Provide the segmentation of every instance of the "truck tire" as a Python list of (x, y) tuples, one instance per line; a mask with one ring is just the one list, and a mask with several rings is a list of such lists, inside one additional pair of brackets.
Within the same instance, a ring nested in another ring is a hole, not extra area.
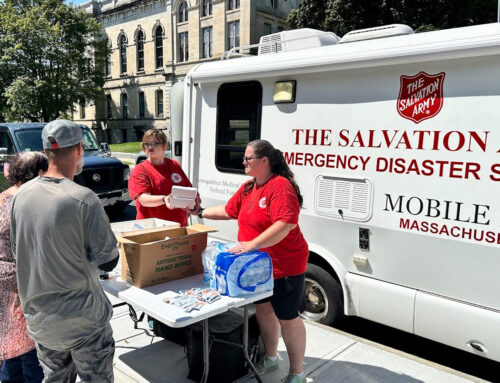
[(323, 269), (315, 264), (308, 263), (305, 280), (306, 309), (302, 314), (302, 318), (326, 325), (330, 325), (334, 326), (339, 324), (344, 318), (343, 307), (343, 295), (342, 288), (339, 282)]

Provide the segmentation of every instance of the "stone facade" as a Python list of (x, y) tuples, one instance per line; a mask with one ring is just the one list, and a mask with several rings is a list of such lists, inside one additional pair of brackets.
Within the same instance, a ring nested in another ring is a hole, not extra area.
[(99, 141), (117, 143), (139, 140), (147, 129), (154, 128), (169, 129), (169, 90), (172, 84), (184, 77), (193, 66), (201, 62), (220, 59), (221, 55), (235, 44), (241, 46), (257, 43), (262, 35), (285, 29), (285, 19), (291, 9), (298, 6), (302, 0), (97, 0), (91, 0), (79, 6), (99, 20), (102, 26), (102, 36), (107, 38), (111, 53), (107, 70), (107, 79), (102, 96), (91, 103), (76, 106), (72, 116), (76, 122), (86, 124), (94, 130)]

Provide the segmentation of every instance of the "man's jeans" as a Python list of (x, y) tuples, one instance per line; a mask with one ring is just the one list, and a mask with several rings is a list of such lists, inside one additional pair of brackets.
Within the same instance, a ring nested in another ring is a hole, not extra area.
[(37, 358), (36, 350), (35, 349), (20, 356), (3, 361), (1, 370), (0, 381), (3, 383), (40, 383), (43, 379), (43, 372), (41, 367)]

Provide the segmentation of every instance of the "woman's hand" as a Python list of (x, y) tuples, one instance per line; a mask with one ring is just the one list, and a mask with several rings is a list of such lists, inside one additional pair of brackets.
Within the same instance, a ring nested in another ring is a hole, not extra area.
[(201, 207), (201, 203), (202, 201), (199, 194), (198, 192), (195, 201), (195, 205), (193, 209), (188, 209), (188, 213), (192, 215), (198, 215), (198, 212)]
[(171, 210), (171, 209), (175, 209), (171, 206), (171, 194), (170, 194), (166, 196), (165, 195), (164, 199), (166, 207)]
[(252, 252), (253, 251), (258, 250), (258, 248), (254, 245), (252, 241), (248, 241), (250, 242), (240, 242), (229, 250), (229, 252), (237, 254)]

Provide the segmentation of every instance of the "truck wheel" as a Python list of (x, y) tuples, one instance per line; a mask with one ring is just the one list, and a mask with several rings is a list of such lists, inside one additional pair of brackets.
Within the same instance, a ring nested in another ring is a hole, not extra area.
[(302, 318), (327, 325), (336, 325), (340, 323), (344, 317), (343, 308), (343, 296), (341, 284), (336, 280), (327, 272), (320, 267), (314, 264), (308, 263), (305, 280), (306, 309), (302, 314)]

